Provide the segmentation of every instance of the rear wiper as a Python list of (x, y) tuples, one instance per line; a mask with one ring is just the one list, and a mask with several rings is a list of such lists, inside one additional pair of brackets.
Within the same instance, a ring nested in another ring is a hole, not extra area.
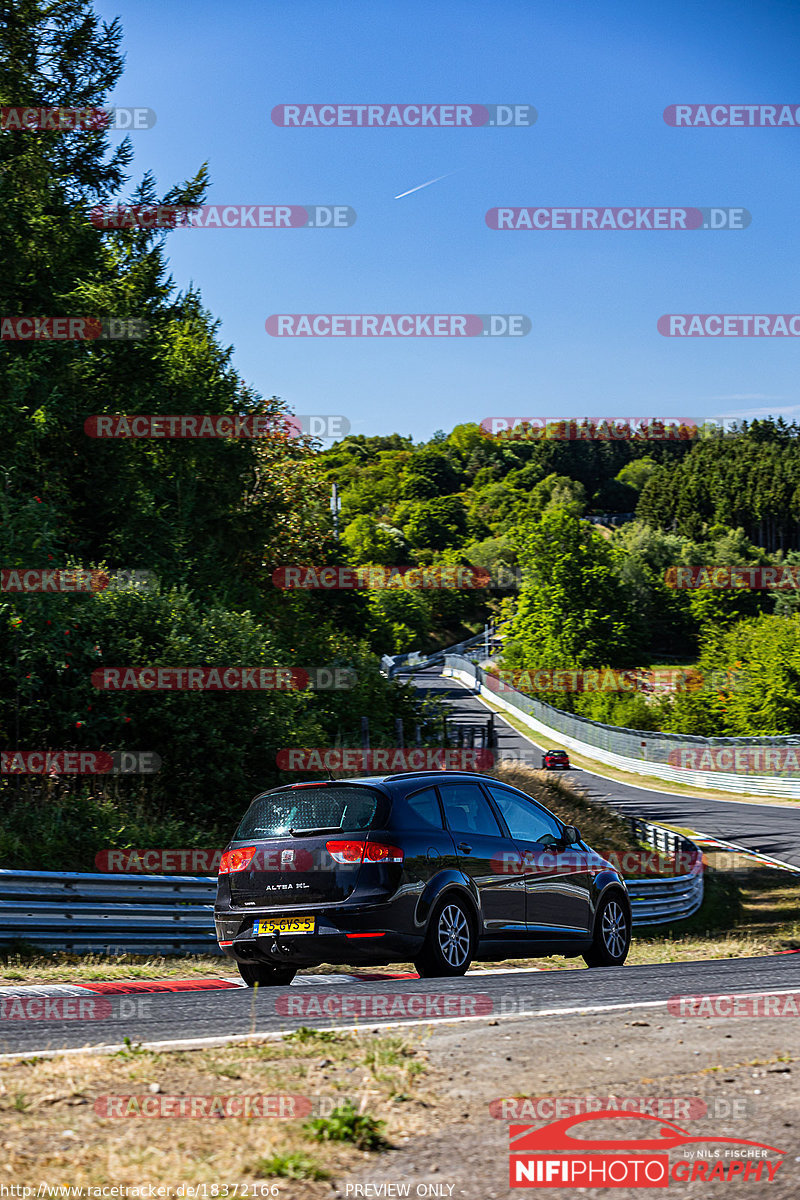
[(290, 828), (289, 832), (291, 836), (305, 836), (313, 834), (317, 834), (336, 833), (341, 832), (341, 828), (338, 826), (334, 827), (319, 827), (297, 828)]

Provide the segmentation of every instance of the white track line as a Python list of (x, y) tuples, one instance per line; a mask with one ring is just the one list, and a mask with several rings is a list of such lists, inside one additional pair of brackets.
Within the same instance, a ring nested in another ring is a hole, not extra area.
[[(375, 1032), (388, 1029), (430, 1026), (444, 1026), (481, 1021), (485, 1023), (514, 1019), (590, 1015), (608, 1012), (663, 1008), (668, 1007), (669, 999), (627, 1002), (564, 1008), (555, 1008), (506, 1013), (501, 1012), (479, 1015), (443, 1018), (437, 1021), (425, 1020), (410, 1020), (387, 1022), (377, 1022), (366, 1020), (360, 1024), (344, 1025), (314, 1026), (316, 1032)], [(211, 1048), (253, 1042), (279, 1040), (293, 1033), (293, 1028), (274, 1031), (198, 1038), (136, 1043), (143, 1050), (162, 1052)], [(81, 1054), (112, 1054), (127, 1049), (122, 1043), (42, 1051), (30, 1050), (0, 1055), (0, 1061), (65, 1057)], [(713, 995), (764, 996), (795, 994), (798, 988), (784, 988), (745, 992), (720, 992)], [(687, 995), (700, 995), (705, 993), (683, 993)]]
[[(620, 1009), (631, 1009), (665, 1007), (669, 1001), (661, 1000), (581, 1008), (542, 1010), (519, 1013), (502, 1013), (443, 1018), (436, 1021), (418, 1019), (388, 1022), (377, 1022), (367, 1019), (360, 1024), (346, 1025), (314, 1026), (315, 1031), (352, 1032), (369, 1032), (414, 1026), (449, 1025), (480, 1021), (484, 1022), (532, 1017), (585, 1014)], [(294, 1028), (258, 1033), (238, 1034), (210, 1037), (136, 1043), (142, 1050), (163, 1051), (201, 1049), (251, 1042), (279, 1040), (294, 1032)], [(52, 1058), (82, 1054), (113, 1054), (125, 1049), (123, 1044), (103, 1045), (42, 1051), (30, 1050), (0, 1055), (0, 1061), (34, 1058)]]

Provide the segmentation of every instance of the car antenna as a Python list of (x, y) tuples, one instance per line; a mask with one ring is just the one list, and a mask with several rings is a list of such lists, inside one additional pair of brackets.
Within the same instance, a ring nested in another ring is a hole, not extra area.
[(334, 776), (330, 767), (327, 768), (329, 779), (331, 781), (336, 781)]

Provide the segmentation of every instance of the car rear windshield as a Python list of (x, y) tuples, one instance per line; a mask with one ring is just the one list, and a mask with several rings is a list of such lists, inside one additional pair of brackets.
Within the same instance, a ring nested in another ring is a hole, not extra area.
[(368, 788), (343, 786), (300, 789), (295, 791), (266, 794), (256, 799), (245, 815), (235, 835), (235, 840), (255, 838), (288, 837), (294, 834), (333, 830), (350, 833), (368, 830), (372, 825), (382, 796)]

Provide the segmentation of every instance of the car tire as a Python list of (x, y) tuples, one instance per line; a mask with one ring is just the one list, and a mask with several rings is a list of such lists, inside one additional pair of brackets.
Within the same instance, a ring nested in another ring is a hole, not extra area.
[(437, 903), (429, 921), (427, 933), (421, 954), (414, 964), (421, 977), (438, 977), (459, 976), (466, 973), (474, 956), (476, 939), (474, 919), (465, 902), (456, 897), (446, 896)]
[(250, 987), (259, 986), (284, 986), (290, 984), (297, 972), (297, 968), (293, 967), (273, 966), (263, 963), (246, 963), (236, 962), (242, 980)]
[(629, 952), (631, 937), (631, 918), (629, 912), (622, 899), (616, 894), (612, 894), (601, 900), (595, 917), (594, 936), (592, 946), (583, 956), (588, 967), (622, 966)]

